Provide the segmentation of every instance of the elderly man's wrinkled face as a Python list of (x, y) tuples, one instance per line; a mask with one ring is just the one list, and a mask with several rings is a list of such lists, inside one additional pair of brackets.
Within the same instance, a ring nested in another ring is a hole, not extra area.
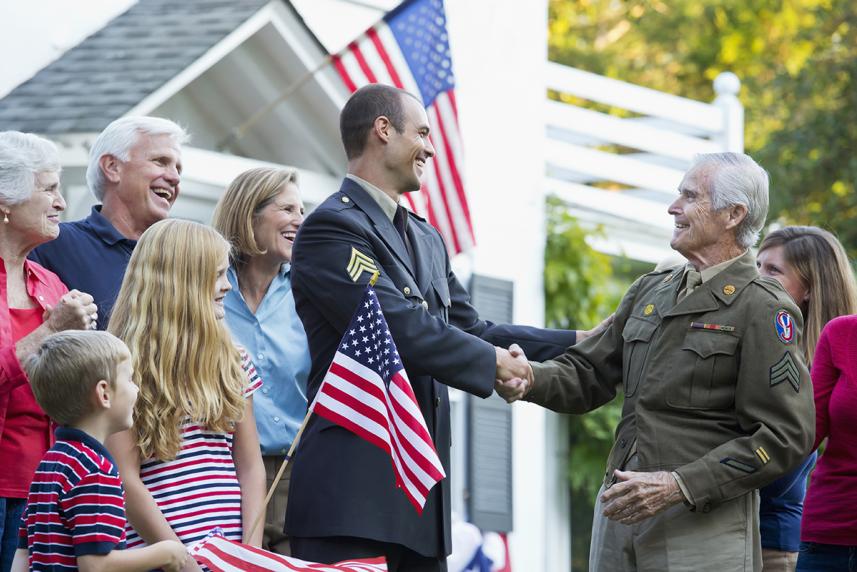
[(674, 216), (675, 225), (670, 246), (688, 259), (700, 258), (702, 253), (723, 241), (724, 233), (727, 233), (728, 208), (718, 212), (714, 210), (708, 189), (708, 178), (706, 172), (696, 169), (687, 173), (679, 187), (679, 197), (669, 206), (668, 213)]
[(153, 135), (141, 134), (130, 150), (128, 161), (119, 161), (119, 184), (116, 191), (138, 224), (145, 228), (167, 217), (169, 212), (179, 193), (180, 176), (182, 168), (180, 147), (170, 135)]

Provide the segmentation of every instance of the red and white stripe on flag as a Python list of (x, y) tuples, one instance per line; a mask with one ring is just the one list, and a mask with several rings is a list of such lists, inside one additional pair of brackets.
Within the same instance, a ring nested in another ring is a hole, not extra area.
[(288, 557), (276, 554), (227, 539), (217, 532), (211, 532), (209, 536), (190, 547), (189, 552), (198, 563), (206, 567), (212, 572), (275, 572), (282, 571), (329, 572), (386, 572), (388, 568), (384, 557), (343, 561), (335, 564), (325, 564), (309, 562), (292, 557)]
[(431, 438), (405, 370), (400, 369), (392, 375), (388, 390), (382, 378), (374, 370), (338, 351), (311, 407), (315, 413), (367, 440), (390, 454), (397, 485), (406, 495), (417, 511), (421, 514), (430, 489), (446, 475)]
[[(467, 251), (475, 244), (470, 213), (463, 182), (463, 152), (454, 90), (450, 89), (439, 94), (426, 110), (431, 130), (430, 140), (436, 151), (431, 168), (427, 169), (420, 193), (408, 193), (404, 197), (412, 210), (424, 217), (442, 234), (451, 255)], [(388, 84), (405, 90), (417, 97), (421, 97), (419, 87), (387, 23), (382, 20), (333, 57), (334, 66), (351, 93), (365, 85), (376, 83)]]

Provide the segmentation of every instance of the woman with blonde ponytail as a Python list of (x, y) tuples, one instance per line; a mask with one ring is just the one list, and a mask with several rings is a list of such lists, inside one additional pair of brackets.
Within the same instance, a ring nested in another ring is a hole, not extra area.
[(231, 287), (226, 277), (230, 245), (213, 229), (193, 222), (171, 219), (156, 223), (143, 234), (132, 256), (107, 328), (131, 349), (134, 377), (141, 388), (131, 429), (112, 438), (108, 445), (115, 457), (127, 489), (128, 547), (174, 538), (189, 545), (219, 526), (228, 538), (259, 546), (261, 530), (248, 539), (242, 527), (261, 511), (264, 492), (264, 473), (252, 409), (252, 395), (262, 384), (246, 352), (234, 345), (223, 322), (223, 299)]

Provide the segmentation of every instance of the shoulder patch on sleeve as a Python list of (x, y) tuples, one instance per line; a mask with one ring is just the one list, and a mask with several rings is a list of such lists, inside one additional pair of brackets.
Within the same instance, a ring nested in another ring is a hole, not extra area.
[(778, 339), (783, 343), (788, 345), (794, 342), (795, 338), (795, 328), (794, 319), (788, 311), (784, 309), (781, 309), (776, 312), (774, 319), (774, 325)]
[(373, 259), (359, 251), (354, 247), (352, 247), (351, 256), (346, 268), (346, 271), (353, 282), (356, 282), (364, 272), (368, 272), (372, 275), (379, 272)]
[(770, 386), (774, 387), (784, 382), (788, 382), (791, 387), (798, 393), (800, 389), (800, 375), (798, 369), (791, 352), (786, 351), (780, 360), (770, 367)]

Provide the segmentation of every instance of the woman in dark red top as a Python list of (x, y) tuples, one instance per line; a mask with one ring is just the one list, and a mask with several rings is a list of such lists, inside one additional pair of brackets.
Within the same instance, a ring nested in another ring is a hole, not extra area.
[(0, 572), (9, 571), (17, 545), (17, 534), (30, 482), (42, 456), (52, 441), (50, 421), (36, 403), (21, 364), (38, 346), (44, 337), (59, 330), (93, 328), (96, 309), (90, 296), (76, 291), (69, 292), (56, 275), (27, 259), (29, 252), (38, 245), (56, 238), (59, 232), (59, 213), (65, 209), (65, 203), (59, 191), (59, 155), (53, 143), (34, 135), (8, 131), (0, 133), (0, 468)]

